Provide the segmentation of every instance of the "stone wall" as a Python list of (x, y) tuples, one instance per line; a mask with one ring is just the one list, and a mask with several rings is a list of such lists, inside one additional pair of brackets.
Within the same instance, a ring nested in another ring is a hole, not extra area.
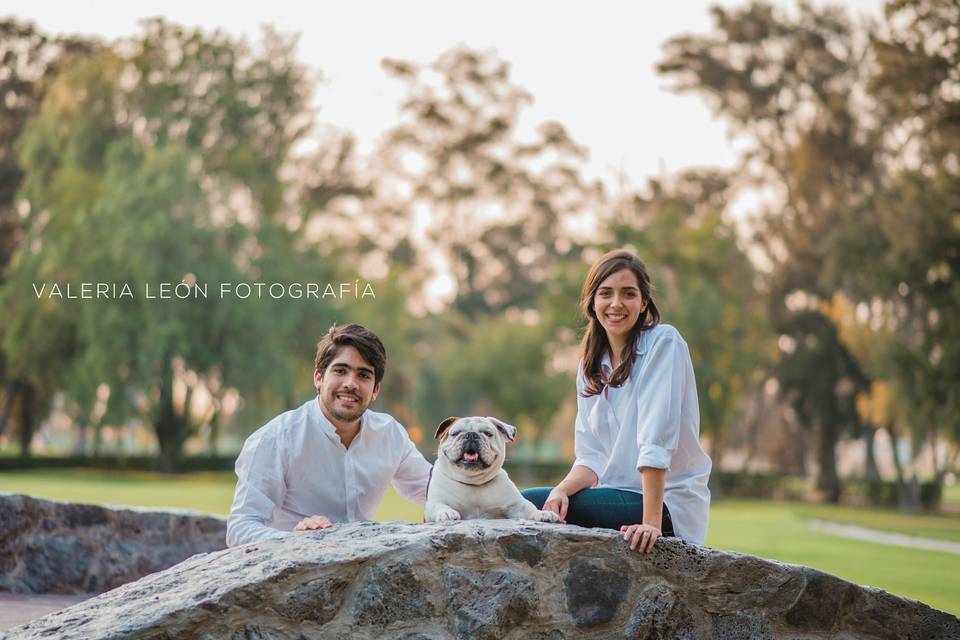
[(219, 550), (225, 548), (225, 520), (214, 516), (184, 511), (158, 511), (118, 508), (44, 500), (22, 495), (0, 493), (0, 592), (70, 594), (105, 591), (174, 565), (195, 554)]
[(0, 638), (164, 639), (181, 638), (247, 640), (333, 638), (440, 639), (512, 639), (616, 638), (631, 639), (716, 638), (725, 640), (787, 638), (883, 638), (935, 640), (960, 637), (960, 618), (876, 589), (857, 586), (818, 571), (661, 539), (652, 556), (630, 552), (617, 532), (518, 521), (490, 520), (448, 524), (354, 523), (193, 557), (174, 567), (10, 631)]

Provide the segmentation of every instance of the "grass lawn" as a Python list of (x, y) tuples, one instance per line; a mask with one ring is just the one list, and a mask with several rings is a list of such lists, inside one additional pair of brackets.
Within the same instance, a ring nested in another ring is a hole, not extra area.
[(817, 504), (798, 504), (793, 507), (795, 512), (807, 519), (815, 519), (922, 537), (956, 542), (960, 542), (960, 516), (954, 516), (931, 514), (905, 514), (890, 510), (869, 508), (853, 508), (835, 505)]
[[(724, 500), (713, 505), (707, 546), (736, 551), (785, 562), (811, 566), (859, 584), (870, 585), (922, 601), (960, 616), (960, 555), (910, 549), (848, 539), (813, 530), (806, 524), (812, 518), (960, 542), (960, 517), (900, 514), (890, 511), (780, 502)], [(222, 514), (229, 511), (235, 481), (232, 472), (170, 476), (148, 473), (115, 473), (79, 470), (6, 473), (0, 473), (0, 490), (71, 501), (163, 507), (177, 507)], [(421, 520), (421, 510), (400, 498), (391, 489), (376, 515), (377, 520)]]

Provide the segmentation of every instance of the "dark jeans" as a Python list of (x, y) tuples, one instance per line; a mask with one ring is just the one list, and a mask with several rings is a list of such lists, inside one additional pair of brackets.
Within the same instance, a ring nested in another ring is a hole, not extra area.
[[(641, 524), (643, 516), (643, 495), (638, 493), (607, 488), (587, 488), (571, 496), (565, 522), (584, 527), (597, 527), (618, 530), (624, 525)], [(538, 487), (522, 491), (523, 496), (541, 510), (552, 488)], [(663, 506), (661, 530), (664, 536), (674, 536), (671, 518), (665, 503)]]

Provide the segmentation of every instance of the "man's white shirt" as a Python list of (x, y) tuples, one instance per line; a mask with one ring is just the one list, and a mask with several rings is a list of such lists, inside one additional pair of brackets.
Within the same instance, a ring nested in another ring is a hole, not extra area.
[[(637, 343), (636, 356), (630, 376), (620, 388), (605, 387), (599, 395), (583, 398), (586, 382), (580, 362), (577, 379), (578, 407), (575, 429), (575, 464), (587, 467), (595, 472), (599, 480), (598, 486), (642, 493), (641, 467), (666, 469), (664, 497), (677, 537), (701, 545), (706, 537), (710, 497), (707, 484), (712, 464), (699, 442), (699, 410), (694, 373), (687, 345), (676, 329), (669, 325), (660, 324), (642, 333)], [(605, 357), (602, 364), (609, 368), (609, 357)]]
[(234, 546), (267, 539), (284, 537), (304, 518), (315, 515), (325, 516), (333, 523), (371, 519), (391, 483), (400, 495), (422, 506), (425, 502), (431, 465), (418, 451), (405, 430), (392, 416), (367, 410), (362, 417), (362, 426), (348, 449), (344, 446), (333, 426), (321, 411), (318, 399), (314, 398), (297, 408), (279, 415), (248, 437), (236, 462), (237, 486), (227, 525), (227, 545)]

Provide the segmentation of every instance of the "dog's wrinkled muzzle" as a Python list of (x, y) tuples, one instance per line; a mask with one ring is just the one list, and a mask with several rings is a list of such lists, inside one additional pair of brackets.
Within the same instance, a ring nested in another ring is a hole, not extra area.
[(471, 433), (466, 436), (460, 459), (458, 463), (465, 466), (473, 466), (475, 465), (486, 466), (480, 457), (480, 451), (481, 449), (479, 436)]

